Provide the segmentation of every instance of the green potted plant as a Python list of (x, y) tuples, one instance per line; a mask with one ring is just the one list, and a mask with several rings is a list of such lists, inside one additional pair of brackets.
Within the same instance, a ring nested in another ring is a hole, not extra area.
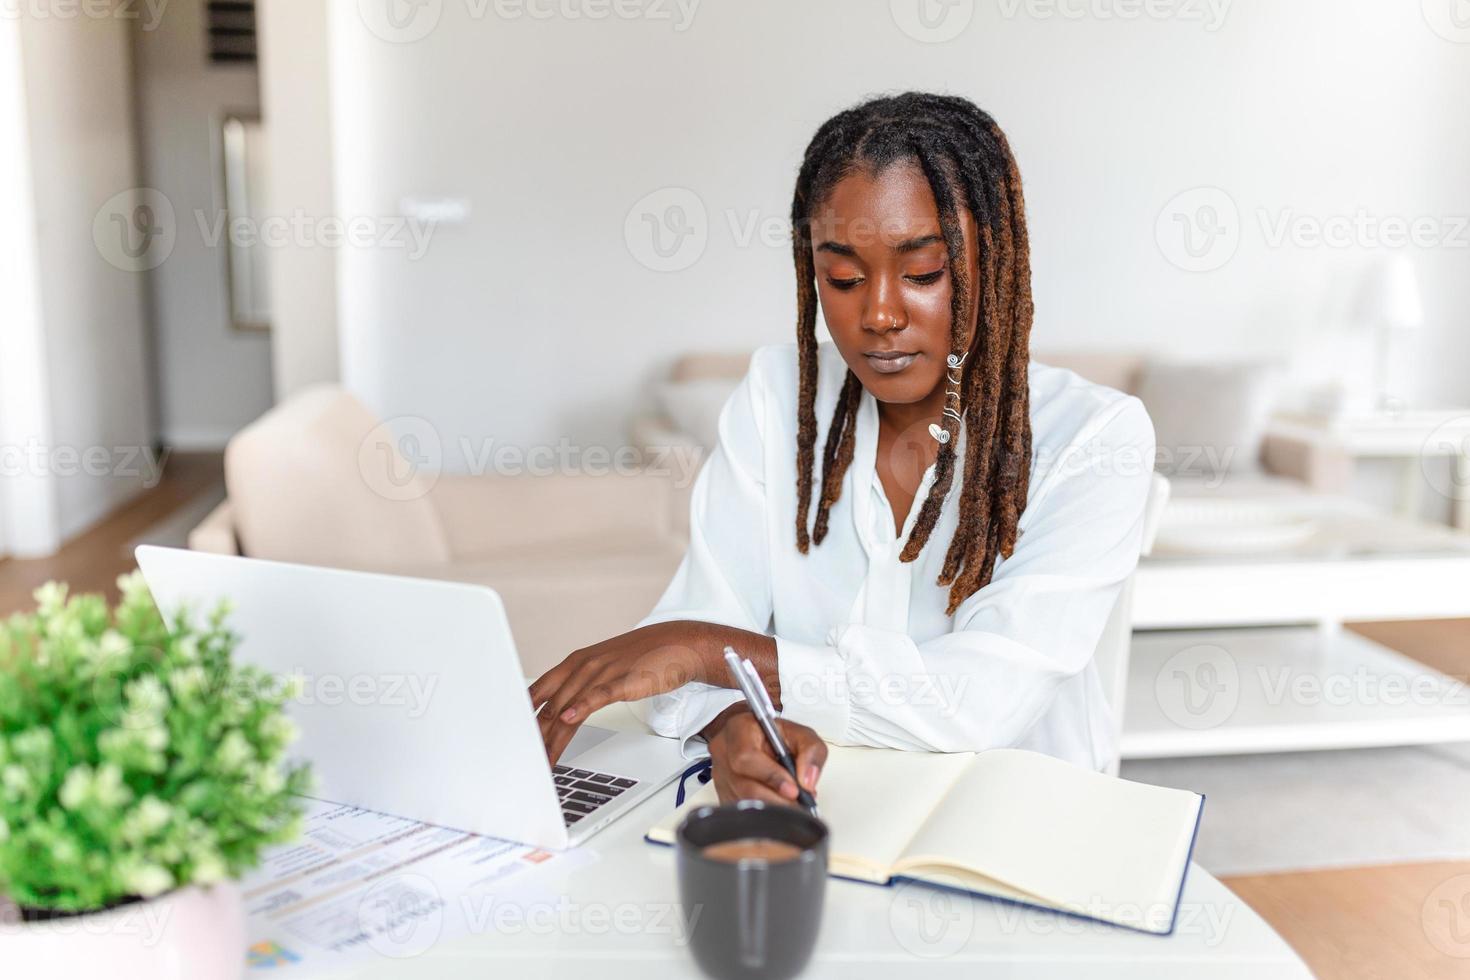
[(237, 638), (225, 625), (227, 608), (216, 609), (196, 622), (191, 612), (165, 623), (139, 574), (119, 579), (122, 599), (112, 612), (100, 595), (68, 596), (66, 586), (51, 583), (36, 591), (37, 610), (0, 622), (0, 957), (15, 976), (84, 976), (105, 968), (111, 980), (170, 977), (198, 980), (239, 976), (244, 957), (244, 916), (233, 880), (258, 863), (262, 849), (296, 835), (309, 772), (282, 760), (295, 731), (281, 709), (292, 693), (264, 672), (231, 661)]

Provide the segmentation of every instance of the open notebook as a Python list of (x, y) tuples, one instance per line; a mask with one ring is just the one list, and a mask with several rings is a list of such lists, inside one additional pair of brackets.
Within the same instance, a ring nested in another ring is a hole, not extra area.
[[(1039, 753), (1006, 749), (977, 753), (938, 754), (833, 746), (817, 787), (817, 804), (831, 834), (829, 869), (833, 875), (879, 884), (915, 880), (1064, 912), (1156, 934), (1171, 933), (1204, 799), (1196, 793), (1135, 783), (1092, 772)], [(717, 801), (713, 785), (707, 785), (646, 834), (653, 843), (672, 844), (675, 830), (688, 808)]]

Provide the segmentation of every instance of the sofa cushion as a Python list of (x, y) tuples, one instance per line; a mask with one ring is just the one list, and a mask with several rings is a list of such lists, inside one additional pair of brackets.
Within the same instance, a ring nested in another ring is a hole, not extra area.
[(225, 478), (241, 552), (254, 557), (362, 569), (378, 569), (406, 563), (430, 564), (449, 561), (450, 551), (435, 510), (427, 496), (435, 477), (403, 459), (393, 434), (350, 394), (334, 386), (315, 386), (289, 398), (236, 435), (226, 447)]
[(1263, 436), (1274, 398), (1275, 369), (1266, 363), (1210, 364), (1148, 363), (1142, 370), (1137, 393), (1154, 423), (1158, 453), (1155, 467), (1166, 476), (1216, 477), (1259, 470)]

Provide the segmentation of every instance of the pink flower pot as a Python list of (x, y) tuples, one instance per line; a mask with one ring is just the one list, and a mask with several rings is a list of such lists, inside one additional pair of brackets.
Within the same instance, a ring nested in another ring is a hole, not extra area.
[(19, 922), (13, 908), (0, 911), (0, 958), (5, 975), (37, 980), (104, 976), (109, 980), (238, 980), (244, 970), (246, 938), (243, 907), (235, 884), (225, 883), (207, 888), (187, 887), (146, 902), (139, 902), (98, 913), (38, 922)]

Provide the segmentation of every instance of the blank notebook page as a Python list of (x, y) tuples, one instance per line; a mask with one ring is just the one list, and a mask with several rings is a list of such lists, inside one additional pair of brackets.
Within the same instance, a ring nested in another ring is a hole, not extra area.
[(980, 754), (915, 836), (902, 862), (933, 867), (956, 864), (1038, 897), (1061, 908), (1158, 932), (1169, 928), (1195, 828), (1201, 798), (1194, 794), (1125, 781), (1076, 767), (1050, 757), (1011, 750), (993, 750)]
[[(903, 854), (914, 833), (974, 759), (974, 755), (901, 752), (883, 749), (834, 746), (818, 782), (816, 796), (819, 813), (831, 832), (829, 853), (865, 859), (874, 864), (880, 881), (887, 880), (889, 867)], [(845, 868), (834, 868), (835, 873), (846, 874)]]

